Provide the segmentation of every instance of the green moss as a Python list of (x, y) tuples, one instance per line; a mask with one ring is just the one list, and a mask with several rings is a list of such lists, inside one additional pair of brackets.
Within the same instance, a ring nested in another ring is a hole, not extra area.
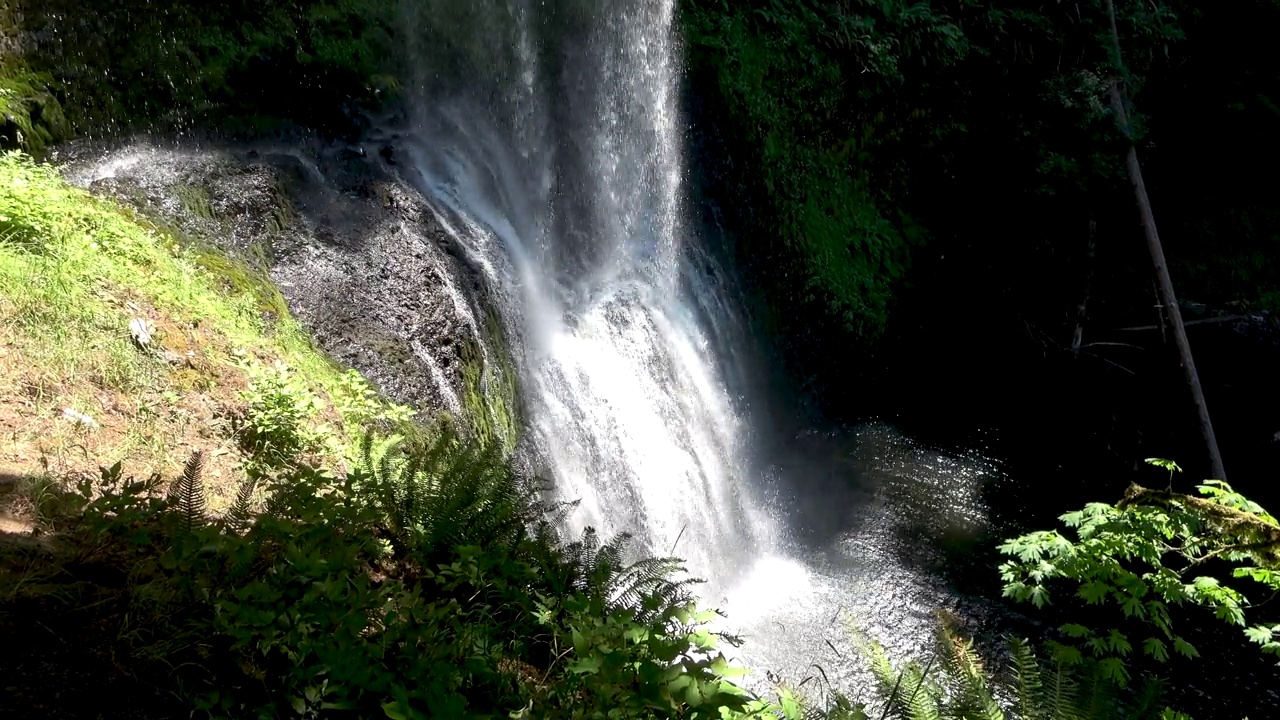
[(201, 187), (189, 185), (180, 185), (175, 190), (182, 208), (189, 214), (206, 219), (214, 219), (214, 214), (211, 205), (211, 198), (207, 190)]
[(196, 266), (207, 273), (210, 281), (226, 292), (239, 296), (253, 298), (260, 313), (268, 320), (288, 317), (289, 313), (286, 302), (278, 288), (266, 273), (241, 260), (231, 257), (221, 250), (210, 246), (196, 246), (189, 249)]
[(397, 84), (389, 79), (394, 48), (390, 38), (398, 4), (381, 0), (305, 0), (289, 3), (210, 3), (182, 0), (159, 3), (148, 0), (47, 0), (26, 9), (27, 30), (44, 38), (34, 62), (65, 84), (65, 102), (77, 130), (204, 125), (242, 134), (272, 132), (283, 120), (337, 133), (354, 131), (350, 107), (375, 108)]
[(2, 67), (0, 71), (0, 149), (22, 149), (36, 155), (42, 154), (49, 146), (70, 137), (70, 128), (61, 105), (50, 90), (54, 82), (49, 75), (33, 73), (22, 68)]
[(267, 229), (273, 233), (280, 233), (292, 225), (297, 215), (289, 196), (283, 188), (277, 186), (272, 188), (272, 206), (266, 221)]
[(849, 103), (849, 83), (836, 56), (814, 51), (824, 30), (823, 16), (797, 5), (760, 15), (745, 7), (726, 8), (710, 3), (690, 2), (685, 8), (684, 21), (690, 36), (695, 66), (703, 68), (709, 83), (705, 91), (724, 110), (714, 129), (725, 137), (735, 174), (728, 179), (742, 188), (738, 196), (759, 199), (750, 208), (752, 232), (739, 239), (740, 261), (755, 277), (779, 317), (800, 319), (805, 327), (827, 320), (865, 340), (874, 339), (885, 327), (894, 285), (902, 280), (909, 266), (914, 228), (873, 181), (864, 152), (890, 131), (883, 115), (850, 116), (839, 109)]
[(462, 402), (467, 426), (474, 438), (484, 446), (494, 448), (505, 456), (513, 452), (519, 441), (520, 416), (517, 377), (500, 322), (491, 312), (486, 319), (485, 335), (491, 351), (486, 358), (474, 341), (464, 345), (462, 364), (463, 390)]

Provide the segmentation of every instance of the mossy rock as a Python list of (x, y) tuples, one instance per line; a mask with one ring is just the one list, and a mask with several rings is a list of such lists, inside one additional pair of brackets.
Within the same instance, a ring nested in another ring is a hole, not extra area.
[(217, 218), (212, 208), (210, 194), (205, 188), (191, 185), (182, 185), (174, 189), (182, 207), (187, 213), (200, 218), (212, 220)]
[(194, 252), (197, 266), (206, 271), (214, 281), (223, 286), (228, 292), (249, 295), (257, 299), (259, 309), (267, 322), (288, 316), (289, 312), (286, 302), (279, 289), (265, 272), (216, 248), (208, 247), (194, 247)]
[(0, 70), (0, 149), (9, 150), (20, 149), (37, 156), (43, 154), (48, 147), (69, 138), (71, 134), (71, 129), (60, 104), (51, 91), (52, 79), (44, 75), (6, 68)]
[(513, 453), (518, 444), (522, 417), (519, 402), (518, 378), (501, 323), (496, 314), (491, 309), (486, 312), (484, 334), (491, 351), (486, 358), (476, 339), (466, 338), (462, 348), (462, 404), (471, 435), (484, 446), (496, 448), (504, 454)]

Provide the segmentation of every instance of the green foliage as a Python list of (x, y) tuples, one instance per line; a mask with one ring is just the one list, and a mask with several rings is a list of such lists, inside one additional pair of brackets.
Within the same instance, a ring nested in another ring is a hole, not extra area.
[[(368, 456), (362, 455), (360, 438), (372, 432), (404, 429), (412, 433), (414, 412), (410, 407), (389, 402), (380, 396), (356, 370), (350, 370), (336, 377), (329, 390), (330, 403), (325, 403), (301, 374), (291, 370), (280, 361), (268, 366), (249, 356), (241, 356), (241, 365), (248, 378), (248, 387), (240, 393), (246, 407), (243, 413), (232, 420), (235, 436), (246, 459), (246, 468), (252, 480), (303, 463), (338, 457), (352, 464)], [(339, 429), (321, 421), (320, 414), (329, 405), (341, 421)]]
[(490, 312), (486, 314), (484, 335), (489, 349), (486, 354), (475, 342), (468, 342), (464, 347), (462, 362), (462, 402), (465, 422), (469, 432), (479, 444), (495, 448), (498, 452), (508, 455), (514, 451), (519, 441), (519, 414), (517, 380), (501, 322), (495, 313)]
[(80, 130), (142, 125), (188, 126), (194, 122), (258, 128), (282, 119), (344, 131), (353, 121), (345, 115), (351, 108), (376, 104), (396, 84), (388, 73), (397, 4), (383, 0), (310, 0), (292, 3), (225, 2), (213, 5), (183, 0), (159, 3), (146, 0), (73, 2), (56, 0), (28, 8), (24, 30), (41, 40), (30, 59), (55, 77)]
[(389, 403), (377, 393), (360, 373), (354, 369), (350, 369), (338, 379), (330, 392), (335, 409), (342, 418), (346, 427), (370, 429), (378, 425), (398, 426), (410, 422), (413, 418), (413, 410), (407, 406)]
[[(681, 6), (701, 164), (734, 252), (795, 375), (824, 386), (815, 395), (834, 408), (866, 391), (853, 371), (868, 352), (849, 352), (850, 344), (879, 338), (870, 350), (893, 349), (907, 357), (960, 342), (998, 356), (1027, 344), (1024, 333), (1070, 338), (1064, 308), (1077, 302), (1085, 275), (1093, 276), (1091, 311), (1138, 312), (1149, 269), (1124, 253), (1142, 248), (1133, 225), (1133, 198), (1107, 96), (1112, 79), (1121, 74), (1136, 108), (1130, 108), (1152, 197), (1165, 232), (1166, 250), (1182, 295), (1215, 302), (1273, 307), (1277, 297), (1278, 214), (1252, 169), (1280, 158), (1274, 132), (1280, 84), (1264, 29), (1280, 22), (1280, 6), (1272, 0), (1251, 0), (1231, 6), (1176, 0), (1115, 2), (1126, 63), (1122, 74), (1112, 55), (1106, 3), (861, 0), (837, 3), (808, 0), (686, 0)], [(1087, 236), (1096, 238), (1098, 262), (1089, 259)]]
[[(768, 204), (752, 209), (766, 224), (744, 238), (742, 262), (749, 267), (764, 267), (775, 276), (774, 301), (782, 308), (804, 307), (832, 316), (846, 330), (871, 339), (883, 329), (892, 289), (909, 267), (909, 248), (919, 231), (909, 218), (894, 211), (889, 188), (872, 182), (869, 150), (899, 134), (881, 108), (859, 108), (861, 98), (873, 87), (898, 83), (907, 52), (932, 41), (928, 36), (952, 34), (947, 19), (919, 6), (909, 19), (891, 7), (895, 3), (873, 3), (868, 16), (838, 5), (809, 3), (727, 3), (710, 1), (686, 3), (684, 15), (695, 63), (714, 72), (715, 90), (732, 127), (734, 162), (753, 176), (750, 194)], [(866, 86), (849, 83), (851, 66), (872, 71)], [(880, 20), (893, 28), (877, 38), (867, 34)], [(900, 29), (906, 33), (890, 42), (880, 40)]]
[[(1132, 486), (1118, 505), (1094, 503), (1060, 518), (1078, 537), (1074, 541), (1056, 531), (1038, 531), (1007, 541), (999, 549), (1011, 559), (1000, 566), (1005, 596), (1042, 606), (1050, 602), (1050, 583), (1063, 579), (1076, 587), (1076, 595), (1089, 604), (1111, 606), (1122, 618), (1154, 634), (1134, 639), (1117, 628), (1067, 624), (1060, 629), (1077, 647), (1108, 664), (1112, 676), (1124, 676), (1123, 659), (1137, 652), (1164, 663), (1174, 654), (1190, 658), (1198, 656), (1198, 650), (1175, 632), (1168, 606), (1190, 604), (1212, 610), (1215, 617), (1227, 624), (1244, 628), (1245, 635), (1266, 653), (1280, 655), (1280, 643), (1274, 639), (1280, 624), (1247, 625), (1245, 612), (1250, 602), (1231, 580), (1249, 580), (1270, 592), (1280, 591), (1280, 524), (1267, 512), (1220, 481), (1206, 481), (1193, 496)], [(1170, 462), (1157, 460), (1158, 466), (1176, 469)]]
[[(971, 641), (955, 629), (954, 620), (943, 613), (940, 618), (936, 651), (928, 663), (908, 662), (895, 666), (881, 645), (858, 633), (857, 644), (877, 683), (879, 699), (851, 717), (901, 718), (907, 720), (1105, 720), (1112, 718), (1149, 719), (1175, 717), (1174, 713), (1158, 704), (1163, 689), (1159, 681), (1147, 680), (1136, 693), (1123, 693), (1127, 679), (1114, 678), (1107, 662), (1059, 657), (1048, 663), (1039, 659), (1026, 640), (1011, 638), (1007, 641), (1008, 664), (1003, 674), (988, 671)], [(847, 699), (838, 697), (835, 710), (851, 706)]]
[(243, 365), (249, 380), (248, 388), (241, 394), (247, 405), (243, 418), (237, 418), (235, 433), (240, 446), (250, 461), (250, 476), (283, 468), (323, 452), (332, 434), (328, 428), (315, 426), (313, 422), (321, 407), (321, 401), (301, 378), (282, 363), (266, 366), (250, 358)]
[[(104, 342), (122, 346), (119, 355), (132, 363), (119, 373), (137, 373), (138, 354), (128, 346), (128, 317), (119, 306), (139, 299), (163, 310), (169, 321), (196, 328), (241, 352), (242, 358), (257, 356), (285, 363), (296, 376), (271, 378), (265, 367), (258, 373), (264, 385), (261, 412), (285, 412), (286, 408), (269, 409), (268, 387), (305, 383), (308, 390), (290, 386), (288, 398), (276, 394), (274, 400), (286, 404), (296, 399), (331, 396), (339, 405), (346, 436), (359, 438), (368, 424), (402, 422), (409, 411), (371, 400), (368, 387), (339, 369), (315, 349), (308, 336), (287, 311), (274, 288), (268, 286), (275, 300), (263, 300), (268, 291), (257, 283), (229, 282), (226, 274), (234, 263), (203, 248), (189, 248), (129, 213), (65, 183), (52, 167), (36, 165), (28, 156), (17, 152), (0, 155), (0, 294), (4, 307), (3, 320), (42, 340), (51, 355)], [(73, 358), (58, 356), (50, 364), (73, 363)], [(271, 306), (271, 321), (264, 317), (264, 305)], [(304, 413), (300, 407), (286, 413)]]
[[(234, 508), (218, 523), (206, 520), (199, 454), (162, 495), (160, 477), (133, 481), (117, 465), (69, 495), (60, 546), (71, 563), (128, 568), (122, 589), (96, 588), (110, 610), (93, 621), (120, 625), (113, 654), (144, 677), (159, 662), (172, 669), (154, 674), (181, 688), (182, 701), (208, 717), (321, 717), (726, 718), (747, 710), (754, 699), (731, 682), (739, 672), (727, 664), (706, 624), (715, 614), (696, 610), (674, 559), (628, 561), (625, 537), (602, 544), (591, 531), (574, 543), (560, 545), (533, 488), (519, 481), (491, 452), (446, 434), (425, 448), (410, 448), (400, 437), (365, 441), (360, 468), (337, 477), (296, 460), (257, 480), (267, 497), (261, 514), (252, 512), (254, 485), (247, 485)], [(35, 584), (16, 589), (13, 603), (48, 591)], [(41, 595), (43, 607), (61, 613), (56, 595)], [(268, 371), (276, 390), (288, 381)], [(290, 416), (289, 407), (269, 417)]]
[(363, 443), (360, 464), (363, 478), (368, 478), (364, 493), (376, 501), (388, 524), (389, 538), (398, 557), (417, 557), (429, 562), (434, 550), (501, 542), (518, 543), (528, 527), (538, 524), (542, 507), (537, 498), (537, 487), (522, 485), (491, 449), (467, 443), (452, 434), (447, 426), (428, 445), (411, 453), (405, 452), (402, 437), (392, 436), (376, 443), (370, 435)]

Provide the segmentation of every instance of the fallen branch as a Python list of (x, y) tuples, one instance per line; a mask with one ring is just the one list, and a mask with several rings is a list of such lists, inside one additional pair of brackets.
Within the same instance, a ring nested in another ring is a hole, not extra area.
[[(1183, 322), (1184, 327), (1199, 325), (1252, 320), (1256, 320), (1256, 316), (1242, 315), (1230, 315), (1208, 318), (1203, 318)], [(1144, 325), (1131, 327), (1115, 328), (1113, 332), (1131, 332), (1152, 331), (1162, 329), (1162, 325)]]

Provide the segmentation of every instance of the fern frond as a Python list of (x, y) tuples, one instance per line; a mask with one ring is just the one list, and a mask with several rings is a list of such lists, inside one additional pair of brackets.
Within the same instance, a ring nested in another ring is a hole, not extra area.
[(1081, 716), (1093, 720), (1107, 720), (1120, 717), (1118, 711), (1120, 707), (1119, 696), (1119, 686), (1114, 682), (1097, 671), (1097, 664), (1085, 679), (1089, 690), (1086, 703), (1081, 704)]
[(1089, 720), (1080, 709), (1078, 701), (1079, 690), (1072, 667), (1058, 660), (1053, 669), (1047, 673), (1044, 683), (1044, 696), (1045, 702), (1042, 716), (1048, 720)]
[(899, 709), (900, 716), (910, 720), (942, 720), (943, 715), (942, 704), (942, 691), (930, 677), (932, 663), (922, 668), (917, 663), (909, 663), (902, 669), (902, 681), (898, 688), (897, 698), (890, 698)]
[(675, 558), (646, 558), (625, 567), (616, 573), (607, 586), (607, 602), (613, 609), (624, 608), (634, 610), (642, 619), (657, 614), (671, 607), (687, 604), (693, 600), (691, 586), (701, 581), (694, 578), (675, 579), (684, 571), (683, 561)]
[(197, 449), (185, 464), (181, 475), (174, 480), (168, 489), (168, 499), (177, 509), (182, 519), (184, 528), (189, 531), (198, 525), (207, 522), (207, 502), (205, 496), (203, 480), (204, 460), (204, 453)]
[(1045, 717), (1043, 711), (1046, 705), (1042, 680), (1042, 669), (1029, 643), (1024, 639), (1012, 637), (1007, 640), (1007, 647), (1009, 654), (1009, 688), (1018, 720), (1040, 720)]
[(242, 533), (249, 528), (252, 523), (255, 509), (255, 494), (258, 484), (257, 480), (253, 477), (248, 477), (241, 483), (235, 500), (223, 518), (224, 526), (230, 531), (237, 534)]
[(980, 659), (974, 650), (972, 640), (960, 636), (955, 629), (955, 619), (948, 616), (939, 621), (939, 654), (941, 658), (949, 697), (945, 713), (950, 717), (971, 720), (1005, 720), (1005, 715), (995, 700), (990, 686), (991, 682)]
[(1125, 716), (1137, 720), (1155, 720), (1161, 716), (1163, 709), (1162, 699), (1165, 692), (1164, 682), (1158, 678), (1148, 677), (1142, 684), (1132, 702), (1129, 711)]
[(899, 670), (894, 667), (883, 646), (877, 641), (868, 637), (859, 629), (854, 627), (854, 641), (861, 655), (867, 660), (870, 671), (877, 684), (878, 693), (885, 704), (880, 717), (887, 718), (902, 718), (906, 720), (941, 720), (941, 691), (929, 677), (933, 662), (923, 669), (916, 663), (908, 663)]
[(498, 455), (463, 441), (446, 426), (429, 442), (409, 449), (402, 438), (364, 439), (358, 460), (362, 483), (368, 487), (364, 494), (384, 517), (397, 554), (429, 568), (463, 545), (503, 545), (514, 548), (540, 525), (534, 485), (522, 482)]
[(867, 659), (870, 670), (878, 685), (880, 693), (892, 703), (892, 699), (897, 696), (903, 678), (894, 668), (884, 648), (879, 642), (860, 636), (856, 636), (855, 641), (862, 655)]
[(569, 568), (572, 589), (598, 601), (609, 610), (631, 610), (642, 622), (658, 616), (673, 608), (688, 604), (694, 597), (691, 586), (702, 581), (695, 578), (679, 577), (684, 571), (683, 560), (664, 557), (644, 558), (628, 564), (626, 558), (631, 535), (622, 533), (602, 545), (595, 529), (588, 526), (579, 539), (564, 546), (562, 554)]

